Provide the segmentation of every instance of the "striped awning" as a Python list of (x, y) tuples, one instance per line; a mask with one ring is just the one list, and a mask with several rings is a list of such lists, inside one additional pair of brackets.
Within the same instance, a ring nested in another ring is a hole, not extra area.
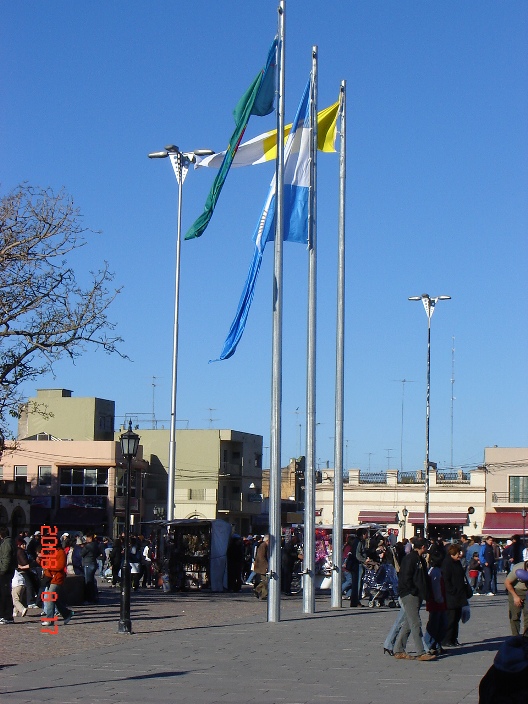
[[(429, 513), (428, 520), (429, 525), (454, 525), (463, 526), (468, 524), (468, 512), (457, 512), (449, 513), (447, 512), (443, 513), (437, 512), (435, 513)], [(407, 521), (415, 525), (424, 524), (424, 512), (410, 512)]]
[(375, 523), (384, 525), (391, 524), (398, 524), (398, 513), (395, 511), (375, 511), (365, 510), (359, 512), (358, 519), (358, 523)]
[[(483, 534), (490, 535), (494, 537), (504, 537), (509, 538), (515, 534), (523, 534), (524, 528), (522, 514), (518, 512), (502, 511), (504, 512), (494, 512), (486, 513), (483, 528)], [(524, 524), (527, 524), (525, 519)]]

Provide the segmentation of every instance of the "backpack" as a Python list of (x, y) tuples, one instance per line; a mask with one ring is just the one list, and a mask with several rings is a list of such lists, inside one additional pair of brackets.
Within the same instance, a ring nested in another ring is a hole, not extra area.
[(355, 539), (352, 544), (351, 549), (347, 556), (345, 564), (345, 569), (350, 572), (354, 570), (354, 568), (358, 566), (358, 561), (356, 557), (356, 553), (359, 540)]

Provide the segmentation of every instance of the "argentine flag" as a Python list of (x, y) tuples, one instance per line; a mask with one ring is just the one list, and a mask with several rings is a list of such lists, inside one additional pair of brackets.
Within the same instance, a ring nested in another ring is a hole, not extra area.
[[(310, 142), (311, 136), (309, 106), (310, 80), (306, 86), (304, 93), (284, 149), (284, 241), (308, 243), (308, 208), (310, 184)], [(272, 180), (267, 198), (253, 238), (255, 245), (253, 257), (239, 304), (221, 353), (217, 361), (232, 357), (243, 334), (252, 300), (265, 246), (268, 241), (274, 240), (275, 229), (276, 181), (275, 175)]]

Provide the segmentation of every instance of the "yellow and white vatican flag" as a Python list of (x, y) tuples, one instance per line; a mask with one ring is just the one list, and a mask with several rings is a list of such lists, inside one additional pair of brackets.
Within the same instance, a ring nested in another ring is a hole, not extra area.
[[(236, 167), (255, 165), (275, 160), (277, 156), (277, 129), (262, 134), (242, 144), (238, 148), (231, 166)], [(339, 107), (339, 100), (337, 102), (323, 110), (319, 111), (317, 115), (318, 137), (318, 150), (325, 152), (335, 152), (336, 126)], [(226, 152), (220, 152), (210, 156), (196, 157), (195, 168), (209, 167), (214, 168), (220, 168)], [(284, 127), (284, 140), (286, 141), (291, 130), (291, 124)]]

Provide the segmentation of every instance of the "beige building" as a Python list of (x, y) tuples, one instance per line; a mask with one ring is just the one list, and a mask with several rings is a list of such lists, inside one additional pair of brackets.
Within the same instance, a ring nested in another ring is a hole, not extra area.
[[(528, 448), (502, 448), (485, 448), (485, 463), (469, 472), (430, 470), (430, 493), (429, 522), (430, 534), (455, 537), (463, 533), (470, 535), (490, 535), (503, 539), (525, 532), (528, 507)], [(343, 494), (343, 524), (354, 525), (369, 522), (383, 524), (403, 538), (423, 533), (424, 495), (424, 470), (403, 473), (393, 470), (378, 474), (365, 473), (353, 468), (345, 479)], [(333, 524), (333, 469), (322, 470), (322, 483), (316, 485), (316, 519), (319, 524)]]
[[(119, 443), (114, 441), (79, 441), (55, 440), (52, 436), (39, 434), (39, 439), (18, 441), (15, 448), (4, 450), (2, 458), (2, 475), (9, 482), (28, 482), (31, 494), (31, 516), (28, 520), (32, 530), (39, 529), (41, 525), (55, 525), (61, 530), (92, 530), (103, 534), (114, 535), (121, 529), (124, 518), (124, 508), (123, 487), (125, 468)], [(141, 457), (142, 447), (133, 463), (131, 502), (131, 512), (138, 527), (142, 509), (141, 500), (141, 475), (148, 467)]]
[(486, 493), (486, 515), (484, 524), (483, 533), (498, 537), (510, 537), (514, 534), (523, 534), (526, 530), (526, 514), (528, 510), (528, 448), (508, 448), (490, 447), (485, 449)]
[(91, 397), (74, 397), (71, 390), (63, 389), (38, 389), (36, 397), (30, 399), (19, 408), (20, 417), (18, 425), (18, 439), (25, 439), (35, 437), (42, 433), (52, 435), (58, 439), (91, 441), (114, 440), (115, 401)]
[[(176, 431), (176, 465), (174, 518), (189, 518), (222, 519), (232, 524), (237, 532), (244, 534), (251, 532), (253, 520), (261, 512), (262, 454), (262, 436), (226, 429), (190, 430)], [(145, 449), (145, 455), (154, 467), (157, 461), (162, 468), (168, 467), (169, 430), (140, 430), (141, 441)]]
[[(377, 523), (385, 526), (401, 538), (423, 534), (424, 496), (424, 479), (422, 470), (403, 473), (393, 470), (378, 474), (363, 473), (356, 469), (351, 469), (343, 489), (343, 524), (348, 525), (358, 525), (362, 523)], [(486, 473), (484, 469), (478, 469), (471, 472), (452, 472), (430, 471), (429, 534), (453, 537), (463, 534), (481, 534), (485, 515), (486, 497)], [(333, 524), (333, 469), (322, 470), (322, 482), (316, 485), (316, 521), (320, 524)]]

